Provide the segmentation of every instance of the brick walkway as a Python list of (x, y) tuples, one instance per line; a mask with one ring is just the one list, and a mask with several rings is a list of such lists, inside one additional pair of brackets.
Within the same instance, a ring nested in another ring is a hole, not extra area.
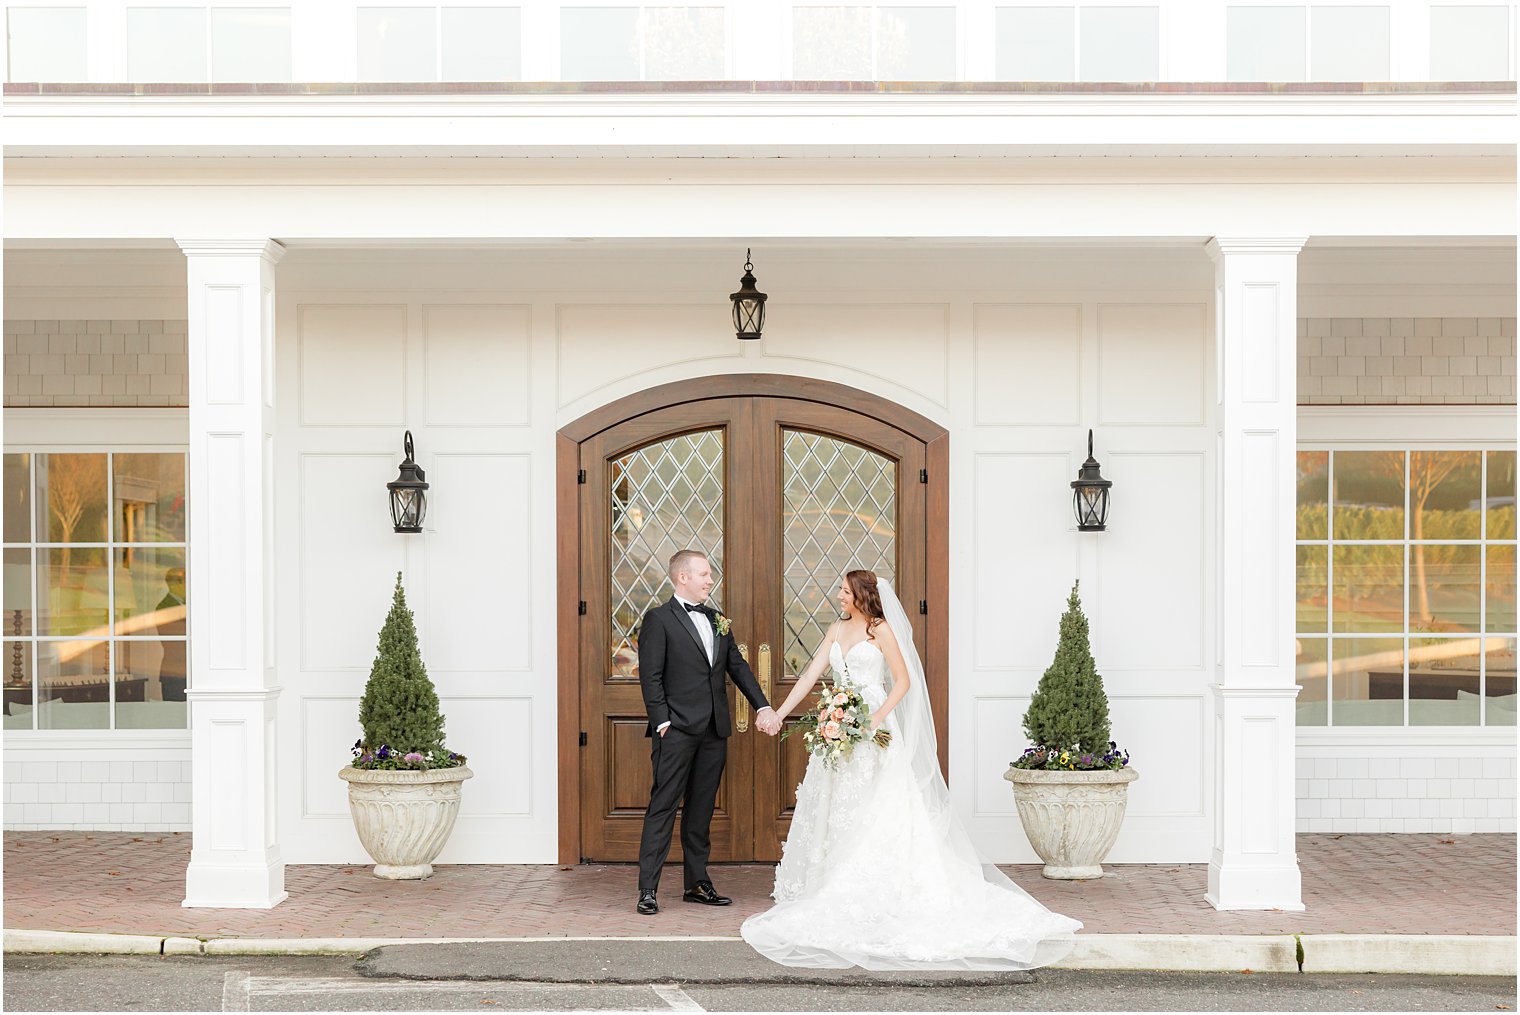
[[(717, 887), (736, 898), (735, 906), (716, 910), (678, 902), (679, 868), (666, 870), (663, 913), (652, 919), (633, 914), (636, 874), (630, 865), (441, 866), (427, 882), (387, 882), (374, 879), (363, 866), (309, 865), (287, 867), (288, 901), (270, 911), (181, 909), (189, 834), (59, 832), (6, 832), (4, 840), (4, 923), (7, 928), (211, 937), (433, 937), (735, 935), (743, 918), (767, 906), (773, 869), (758, 865), (715, 867)], [(1038, 866), (1005, 867), (1012, 877), (1048, 907), (1083, 921), (1089, 933), (1374, 933), (1515, 935), (1516, 931), (1516, 836), (1354, 835), (1299, 835), (1306, 912), (1219, 913), (1202, 899), (1207, 873), (1204, 865), (1115, 865), (1101, 882), (1053, 882), (1040, 878)]]

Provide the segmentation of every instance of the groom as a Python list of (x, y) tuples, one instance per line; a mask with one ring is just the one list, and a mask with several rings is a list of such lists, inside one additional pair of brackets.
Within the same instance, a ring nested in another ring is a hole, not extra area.
[(677, 808), (682, 807), (682, 842), (685, 878), (684, 901), (714, 906), (730, 905), (731, 899), (717, 894), (707, 874), (710, 823), (724, 766), (731, 727), (724, 676), (725, 672), (757, 710), (756, 725), (763, 732), (773, 736), (781, 726), (753, 674), (728, 631), (728, 619), (704, 604), (715, 583), (707, 556), (696, 550), (681, 550), (669, 560), (668, 571), (675, 593), (671, 600), (650, 610), (643, 618), (638, 645), (640, 680), (648, 717), (646, 735), (652, 738), (653, 784), (640, 844), (638, 914), (653, 915), (660, 911), (656, 894), (663, 864), (668, 854)]

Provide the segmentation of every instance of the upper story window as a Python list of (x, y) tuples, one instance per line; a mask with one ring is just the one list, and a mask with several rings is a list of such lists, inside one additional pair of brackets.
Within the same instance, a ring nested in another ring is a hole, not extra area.
[(357, 9), (358, 77), (360, 81), (416, 82), (442, 81), (516, 81), (522, 78), (521, 9), (514, 7), (361, 7)]
[(566, 6), (560, 13), (560, 77), (564, 80), (653, 80), (722, 80), (726, 75), (726, 25), (723, 7)]
[(1430, 80), (1500, 81), (1513, 79), (1510, 69), (1510, 8), (1500, 5), (1452, 5), (1430, 7)]
[(1298, 454), (1297, 562), (1297, 724), (1303, 726), (1514, 726), (1516, 722), (1516, 454), (1512, 451), (1405, 449), (1391, 450), (1301, 450)]
[(1148, 82), (1160, 79), (1161, 8), (1153, 6), (1001, 7), (996, 12), (996, 73), (999, 80)]
[(957, 77), (956, 9), (948, 6), (797, 6), (792, 11), (792, 78), (800, 80), (892, 80), (951, 81)]
[(8, 730), (184, 729), (187, 721), (186, 455), (181, 452), (108, 451), (67, 453), (17, 451), (4, 454), (4, 728)]
[(126, 48), (128, 80), (139, 82), (276, 82), (292, 80), (291, 12), (289, 8), (261, 8), (133, 7), (126, 10)]
[(9, 79), (13, 81), (44, 82), (88, 82), (86, 55), (86, 8), (82, 7), (8, 7), (6, 20)]

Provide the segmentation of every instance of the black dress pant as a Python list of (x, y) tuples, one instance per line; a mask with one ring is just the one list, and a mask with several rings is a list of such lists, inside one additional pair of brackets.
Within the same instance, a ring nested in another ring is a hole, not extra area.
[(711, 723), (703, 733), (688, 733), (671, 726), (663, 737), (656, 733), (652, 738), (653, 787), (642, 830), (639, 860), (639, 891), (657, 891), (663, 865), (668, 855), (677, 809), (681, 808), (681, 841), (683, 850), (685, 887), (689, 889), (698, 882), (708, 880), (707, 865), (710, 849), (710, 824), (726, 759), (727, 742)]

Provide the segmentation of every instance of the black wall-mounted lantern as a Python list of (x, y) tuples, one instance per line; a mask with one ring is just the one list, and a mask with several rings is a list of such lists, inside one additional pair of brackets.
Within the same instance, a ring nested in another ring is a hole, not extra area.
[(407, 430), (404, 439), (405, 458), (400, 467), (398, 479), (386, 485), (390, 493), (391, 510), (395, 533), (420, 533), (426, 511), (426, 492), (430, 485), (425, 480), (425, 473), (414, 461), (414, 447), (412, 434)]
[(1073, 504), (1079, 531), (1105, 531), (1112, 482), (1101, 477), (1099, 464), (1093, 456), (1093, 432), (1090, 428), (1088, 438), (1088, 457), (1080, 469), (1078, 479), (1070, 483), (1073, 490)]
[(756, 280), (752, 272), (753, 265), (750, 261), (750, 249), (747, 250), (740, 291), (731, 294), (733, 323), (736, 331), (736, 337), (741, 340), (755, 340), (761, 338), (764, 324), (767, 295), (756, 290)]

